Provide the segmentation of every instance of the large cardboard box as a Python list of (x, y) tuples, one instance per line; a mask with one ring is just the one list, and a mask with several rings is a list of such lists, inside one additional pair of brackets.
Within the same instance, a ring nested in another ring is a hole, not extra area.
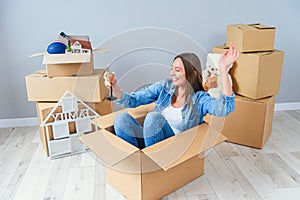
[[(36, 108), (38, 119), (39, 126), (48, 115), (56, 104), (58, 102), (36, 102)], [(113, 109), (113, 105), (111, 101), (106, 100), (99, 103), (87, 103), (88, 106), (97, 112), (100, 116), (112, 113)], [(47, 156), (49, 156), (49, 151), (48, 147), (45, 127), (39, 127), (40, 134), (40, 138), (45, 150)], [(69, 123), (69, 127), (70, 133), (75, 133), (76, 131), (76, 127), (74, 123)], [(53, 136), (52, 129), (48, 126), (48, 131), (50, 139), (53, 140)], [(57, 112), (61, 112), (61, 107), (57, 107)], [(79, 109), (80, 107), (82, 105), (79, 105)]]
[(28, 97), (28, 101), (59, 101), (59, 100), (65, 92), (67, 90), (71, 91), (75, 95), (80, 99), (85, 102), (101, 102), (108, 94), (109, 90), (105, 87), (103, 75), (105, 71), (104, 69), (95, 69), (94, 74), (90, 76), (68, 77), (58, 77), (48, 78), (45, 70), (38, 71), (25, 77)]
[[(246, 53), (241, 53), (239, 57), (232, 67), (229, 73), (231, 75), (233, 82), (233, 89), (235, 93), (254, 99), (259, 99), (274, 95), (280, 92), (280, 86), (284, 52), (279, 50), (275, 50), (268, 52)], [(227, 47), (219, 46), (212, 49), (212, 53), (223, 53)]]
[(91, 120), (103, 130), (82, 136), (79, 139), (90, 148), (91, 151), (95, 153), (98, 158), (106, 164), (106, 178), (107, 182), (128, 198), (132, 200), (148, 200), (159, 199), (194, 179), (200, 176), (204, 173), (204, 157), (203, 152), (226, 139), (217, 129), (213, 129), (206, 123), (188, 130), (182, 133), (162, 141), (144, 149), (139, 149), (118, 137), (114, 134), (113, 123), (115, 115), (121, 112), (128, 112), (138, 121), (142, 122), (145, 116), (151, 108), (152, 104), (132, 109), (126, 109), (106, 115), (97, 119)]
[[(253, 100), (242, 96), (236, 95), (235, 100), (235, 108), (233, 112), (228, 115), (225, 119), (224, 126), (222, 130), (222, 134), (228, 138), (227, 141), (239, 144), (257, 148), (263, 148), (272, 131), (272, 125), (274, 113), (275, 96), (270, 97), (258, 100)], [(210, 121), (214, 116), (209, 116), (205, 117), (205, 121)]]
[(93, 73), (94, 67), (93, 54), (91, 53), (72, 53), (68, 54), (45, 54), (44, 57), (43, 62), (46, 66), (47, 75), (48, 77), (69, 76), (83, 76), (92, 75)]
[(275, 29), (275, 27), (267, 26), (260, 24), (233, 24), (227, 26), (226, 35), (226, 45), (229, 46), (229, 43), (232, 42), (240, 52), (248, 52), (265, 51), (269, 51), (274, 49)]

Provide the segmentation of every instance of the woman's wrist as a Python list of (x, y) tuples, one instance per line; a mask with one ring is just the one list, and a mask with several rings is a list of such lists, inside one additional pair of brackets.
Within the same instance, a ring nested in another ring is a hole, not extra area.
[(228, 73), (227, 67), (221, 67), (220, 66), (219, 71), (222, 76), (224, 74), (225, 75), (229, 74)]

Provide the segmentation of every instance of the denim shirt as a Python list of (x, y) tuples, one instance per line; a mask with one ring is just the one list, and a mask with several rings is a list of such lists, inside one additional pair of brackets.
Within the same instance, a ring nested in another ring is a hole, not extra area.
[[(203, 117), (208, 113), (212, 115), (219, 116), (226, 116), (234, 110), (234, 94), (230, 96), (221, 95), (219, 100), (210, 96), (207, 92), (199, 91), (191, 95), (191, 102), (188, 107), (188, 103), (184, 105), (182, 111), (182, 124), (181, 131), (186, 130), (203, 123)], [(136, 92), (128, 93), (123, 91), (122, 98), (115, 101), (115, 103), (124, 107), (134, 108), (138, 106), (156, 102), (154, 111), (162, 113), (161, 112), (171, 104), (171, 99), (174, 94), (175, 90), (175, 86), (173, 84), (171, 79), (167, 79), (155, 83)]]

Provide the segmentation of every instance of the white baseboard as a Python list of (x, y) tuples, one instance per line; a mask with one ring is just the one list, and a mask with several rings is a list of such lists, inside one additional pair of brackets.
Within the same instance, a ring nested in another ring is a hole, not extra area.
[(7, 128), (16, 127), (33, 126), (38, 126), (38, 120), (35, 116), (35, 118), (21, 118), (5, 119), (0, 119), (0, 128)]
[(275, 111), (279, 111), (290, 110), (300, 110), (300, 102), (296, 102), (292, 103), (276, 103), (275, 106)]
[[(27, 126), (38, 126), (38, 120), (35, 116), (35, 118), (22, 118), (4, 119), (0, 119), (0, 128), (20, 127)], [(275, 106), (275, 111), (294, 110), (300, 110), (300, 102), (296, 102), (294, 103), (276, 103)]]

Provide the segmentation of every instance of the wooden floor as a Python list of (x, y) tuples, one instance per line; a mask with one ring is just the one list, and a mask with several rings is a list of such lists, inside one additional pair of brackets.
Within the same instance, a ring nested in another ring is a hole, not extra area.
[[(163, 198), (163, 200), (204, 200), (212, 199), (216, 200), (267, 199), (273, 200), (280, 199), (285, 200), (300, 199), (300, 110), (296, 111), (281, 111), (275, 113), (272, 134), (263, 149), (260, 150), (224, 142), (208, 153), (205, 165), (205, 174), (183, 187)], [(74, 200), (78, 199), (91, 200), (125, 200), (123, 196), (105, 182), (104, 166), (95, 160), (92, 153), (86, 153), (58, 159), (52, 160), (45, 156), (45, 152), (39, 141), (38, 127), (25, 127), (23, 128), (12, 128), (0, 129), (0, 200), (7, 200), (14, 199), (27, 200)]]

